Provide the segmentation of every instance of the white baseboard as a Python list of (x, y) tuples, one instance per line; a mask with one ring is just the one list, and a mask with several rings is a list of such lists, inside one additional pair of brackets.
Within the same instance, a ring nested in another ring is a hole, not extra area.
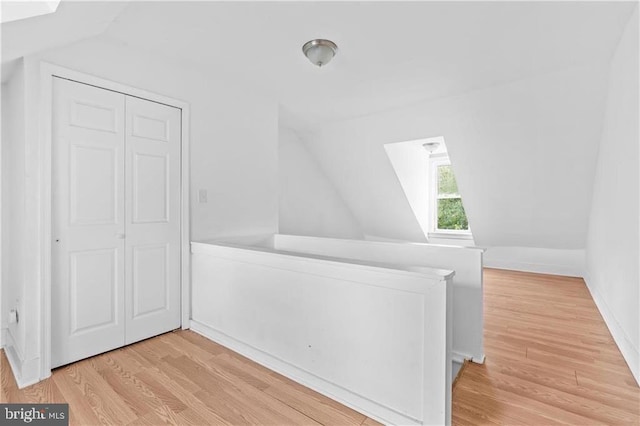
[(466, 354), (464, 354), (454, 351), (452, 351), (452, 361), (459, 363), (463, 363), (465, 360), (469, 360), (477, 364), (484, 364), (485, 358), (484, 354), (480, 357), (474, 357), (470, 355)]
[(19, 389), (23, 389), (40, 381), (39, 370), (40, 372), (40, 359), (36, 358), (26, 361), (23, 360), (16, 348), (15, 343), (10, 331), (8, 329), (5, 336), (5, 343), (4, 350), (8, 360), (16, 382)]
[(14, 341), (11, 333), (7, 330), (5, 337), (5, 343), (4, 350), (16, 382), (19, 383), (20, 379), (22, 375), (22, 360), (16, 349)]
[(585, 250), (567, 250), (521, 247), (491, 247), (486, 250), (483, 259), (483, 263), (485, 267), (492, 268), (555, 275), (575, 277), (581, 277), (584, 275), (585, 263)]
[(599, 291), (596, 289), (587, 273), (585, 276), (585, 280), (587, 287), (590, 292), (592, 297), (612, 336), (631, 371), (631, 372), (640, 387), (640, 351), (635, 347), (618, 322)]
[(397, 412), (321, 378), (260, 350), (237, 340), (202, 323), (191, 320), (191, 330), (244, 356), (261, 365), (274, 371), (361, 413), (383, 424), (390, 424), (404, 425), (420, 423), (417, 420)]
[(559, 265), (551, 265), (530, 263), (503, 261), (493, 261), (489, 262), (485, 262), (483, 266), (487, 268), (525, 272), (562, 276), (571, 277), (582, 277), (581, 273), (570, 267)]
[(1, 329), (0, 330), (0, 349), (5, 347), (6, 341), (7, 328), (3, 328)]

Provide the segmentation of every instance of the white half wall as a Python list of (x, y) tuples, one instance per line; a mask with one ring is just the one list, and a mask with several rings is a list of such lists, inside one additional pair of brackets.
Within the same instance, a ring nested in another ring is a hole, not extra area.
[(272, 241), (275, 249), (291, 252), (335, 257), (368, 262), (379, 262), (410, 267), (426, 267), (447, 269), (455, 271), (452, 292), (453, 314), (453, 339), (452, 348), (455, 360), (460, 362), (464, 359), (470, 359), (478, 363), (484, 362), (483, 330), (483, 271), (483, 249), (425, 244), (373, 241), (366, 241), (296, 236), (277, 234)]
[(360, 239), (364, 237), (359, 224), (332, 184), (324, 174), (317, 162), (309, 153), (306, 147), (295, 132), (289, 128), (279, 125), (279, 231), (286, 234)]
[(639, 157), (639, 124), (639, 47), (638, 6), (629, 22), (613, 58), (609, 78), (609, 87), (604, 126), (600, 143), (590, 220), (587, 247), (586, 282), (596, 303), (636, 380), (640, 383), (640, 276), (639, 272), (640, 254), (639, 194), (640, 190)]
[(410, 425), (414, 424), (435, 425), (450, 424), (451, 390), (451, 271), (428, 268), (408, 268), (286, 253), (255, 248), (193, 242), (192, 246), (193, 260), (193, 310), (192, 329), (246, 356), (255, 361), (385, 424)]

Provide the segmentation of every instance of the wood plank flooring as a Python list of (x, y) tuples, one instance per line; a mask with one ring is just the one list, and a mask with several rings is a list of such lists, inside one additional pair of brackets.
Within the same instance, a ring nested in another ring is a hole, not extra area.
[(54, 370), (51, 378), (22, 390), (18, 390), (3, 351), (0, 360), (0, 401), (13, 403), (66, 402), (70, 403), (70, 423), (76, 425), (112, 424), (117, 425), (154, 425), (169, 424), (192, 425), (363, 425), (374, 426), (380, 424), (363, 415), (263, 367), (191, 331), (176, 331)]
[(640, 425), (640, 391), (596, 307), (582, 279), (498, 270), (484, 269), (484, 328), (486, 361), (484, 365), (469, 364), (457, 381), (453, 397), (453, 425), (551, 425), (560, 424), (583, 425), (607, 424), (618, 425)]
[[(453, 425), (546, 425), (561, 424), (584, 425), (600, 424), (640, 425), (640, 391), (620, 354), (581, 279), (494, 270), (487, 269), (485, 273), (485, 339), (487, 360), (484, 365), (468, 364), (457, 381), (453, 398)], [(70, 402), (71, 424), (84, 425), (105, 424), (132, 425), (189, 424), (193, 425), (226, 424), (313, 425), (362, 425), (373, 426), (377, 423), (361, 414), (304, 387), (190, 331), (177, 331), (55, 370), (51, 378), (21, 391), (17, 389), (4, 353), (0, 358), (0, 402)]]

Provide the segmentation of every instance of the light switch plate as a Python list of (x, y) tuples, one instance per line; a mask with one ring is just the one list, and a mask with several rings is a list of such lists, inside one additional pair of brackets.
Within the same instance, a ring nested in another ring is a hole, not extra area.
[(207, 190), (205, 189), (200, 189), (198, 192), (198, 199), (199, 203), (207, 203)]

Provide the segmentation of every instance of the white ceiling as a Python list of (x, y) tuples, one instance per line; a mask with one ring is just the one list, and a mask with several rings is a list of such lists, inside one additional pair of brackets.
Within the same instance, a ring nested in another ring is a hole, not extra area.
[[(408, 105), (420, 101), (448, 96), (577, 65), (609, 60), (635, 3), (601, 2), (283, 2), (234, 3), (189, 2), (137, 2), (129, 5), (108, 28), (106, 36), (170, 57), (214, 69), (222, 67), (273, 94), (291, 115), (308, 124), (359, 116)], [(302, 43), (318, 37), (331, 39), (339, 45), (339, 52), (333, 62), (321, 69), (312, 66), (301, 53)]]
[[(277, 98), (291, 119), (307, 125), (359, 116), (400, 107), (421, 101), (454, 95), (572, 66), (601, 61), (608, 61), (634, 6), (633, 2), (267, 2), (119, 2), (62, 2), (56, 14), (3, 24), (2, 62), (48, 48), (99, 34), (166, 57), (213, 70), (222, 68)], [(317, 37), (328, 38), (338, 43), (339, 53), (332, 63), (321, 69), (312, 66), (301, 53), (302, 43)]]

